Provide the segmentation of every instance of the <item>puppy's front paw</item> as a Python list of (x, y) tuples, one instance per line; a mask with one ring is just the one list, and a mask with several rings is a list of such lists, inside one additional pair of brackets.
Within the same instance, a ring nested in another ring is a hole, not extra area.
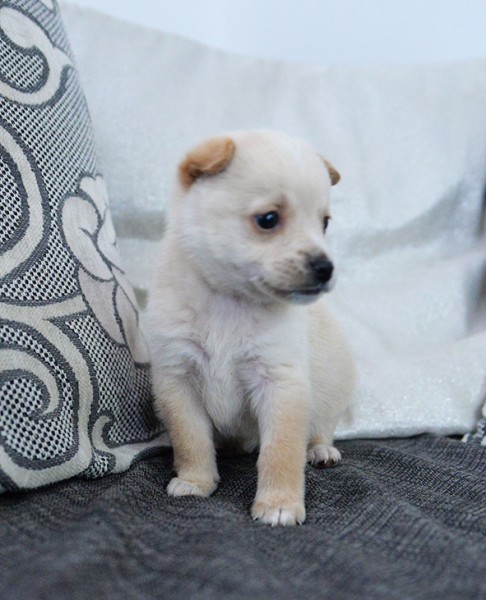
[(255, 501), (252, 510), (252, 516), (254, 520), (258, 520), (262, 522), (273, 526), (280, 525), (291, 525), (302, 524), (305, 520), (306, 513), (304, 505), (300, 503), (275, 503), (260, 501)]
[(317, 468), (326, 468), (335, 466), (341, 459), (341, 454), (334, 446), (323, 444), (317, 444), (308, 449), (307, 456), (307, 461), (313, 466)]
[(186, 496), (190, 495), (208, 497), (214, 492), (217, 486), (217, 481), (212, 480), (207, 482), (201, 481), (192, 481), (186, 480), (176, 477), (175, 477), (168, 483), (167, 492), (170, 496)]

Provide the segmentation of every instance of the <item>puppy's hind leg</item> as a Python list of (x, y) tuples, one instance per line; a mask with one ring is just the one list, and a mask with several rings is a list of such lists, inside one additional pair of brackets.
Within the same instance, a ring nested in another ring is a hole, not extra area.
[(313, 438), (310, 442), (307, 453), (307, 460), (314, 468), (327, 468), (335, 466), (339, 462), (341, 461), (341, 454), (335, 446), (323, 443), (323, 441), (319, 438)]
[(167, 488), (168, 494), (174, 496), (196, 495), (203, 496), (209, 496), (216, 489), (219, 479), (216, 462), (215, 451), (212, 435), (212, 424), (193, 387), (183, 378), (175, 377), (164, 380), (163, 389), (156, 391), (156, 402), (159, 406), (169, 431), (174, 453), (174, 465), (177, 475), (170, 482)]
[(337, 464), (341, 459), (341, 455), (338, 449), (333, 446), (333, 439), (339, 417), (348, 405), (354, 390), (356, 378), (354, 362), (352, 354), (340, 326), (327, 311), (322, 303), (317, 302), (309, 308), (312, 321), (310, 326), (312, 398), (311, 425), (307, 455), (307, 461), (317, 468), (331, 467)]
[(327, 418), (325, 423), (318, 423), (314, 422), (311, 427), (311, 433), (307, 451), (307, 461), (316, 468), (327, 468), (332, 467), (341, 461), (341, 454), (337, 448), (333, 445), (333, 438), (334, 432), (337, 422), (337, 414), (335, 417)]

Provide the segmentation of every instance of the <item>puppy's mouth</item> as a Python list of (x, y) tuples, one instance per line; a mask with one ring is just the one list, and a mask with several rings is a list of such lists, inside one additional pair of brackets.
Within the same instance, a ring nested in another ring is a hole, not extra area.
[(299, 287), (288, 289), (282, 289), (269, 286), (268, 287), (272, 294), (284, 300), (292, 302), (304, 303), (311, 302), (316, 299), (320, 295), (331, 290), (332, 286), (328, 283), (305, 287)]
[(325, 286), (319, 286), (308, 288), (301, 288), (289, 291), (288, 293), (290, 294), (294, 294), (306, 296), (312, 296), (317, 295), (325, 291), (327, 286), (323, 285)]
[(316, 299), (322, 294), (330, 290), (332, 286), (326, 283), (326, 284), (317, 285), (312, 287), (298, 288), (291, 290), (287, 291), (287, 298), (292, 301), (301, 302), (311, 302)]

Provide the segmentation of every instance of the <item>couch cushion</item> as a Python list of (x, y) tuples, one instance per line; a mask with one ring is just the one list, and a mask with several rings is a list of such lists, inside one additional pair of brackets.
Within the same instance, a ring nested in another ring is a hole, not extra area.
[(113, 475), (92, 482), (73, 480), (22, 496), (5, 494), (0, 498), (0, 585), (5, 598), (28, 600), (144, 599), (259, 600), (274, 599), (369, 600), (476, 600), (486, 598), (486, 505), (485, 500), (486, 449), (432, 436), (407, 439), (346, 441), (337, 443), (345, 458), (337, 468), (321, 470), (306, 466), (306, 523), (296, 528), (270, 527), (251, 520), (250, 509), (257, 484), (255, 455), (219, 459), (220, 485), (212, 498), (191, 497), (173, 498), (162, 492), (172, 476), (172, 453), (140, 461), (124, 476)]
[(0, 489), (33, 488), (74, 475), (95, 477), (127, 468), (132, 461), (155, 443), (159, 427), (152, 411), (147, 352), (139, 328), (133, 293), (120, 261), (104, 182), (99, 170), (88, 111), (55, 3), (20, 0), (0, 6), (0, 473)]

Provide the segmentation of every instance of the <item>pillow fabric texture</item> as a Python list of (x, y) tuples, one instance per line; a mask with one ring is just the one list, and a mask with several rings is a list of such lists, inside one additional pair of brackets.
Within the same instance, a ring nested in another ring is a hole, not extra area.
[(464, 437), (462, 441), (472, 443), (478, 445), (486, 446), (486, 403), (482, 410), (482, 417), (478, 422), (477, 426), (474, 432), (467, 433)]
[(484, 233), (481, 229), (486, 181), (486, 61), (459, 62), (446, 65), (359, 68), (343, 67), (314, 67), (240, 57), (173, 36), (133, 25), (64, 3), (65, 19), (91, 109), (107, 182), (116, 200), (112, 208), (122, 256), (142, 305), (164, 227), (165, 209), (178, 161), (193, 144), (223, 131), (262, 128), (278, 129), (307, 140), (341, 172), (342, 180), (332, 191), (332, 222), (329, 231), (338, 272), (337, 287), (325, 300), (344, 326), (354, 349), (360, 377), (356, 397), (338, 426), (338, 438), (404, 436), (428, 432), (461, 435), (473, 429), (485, 396), (486, 334), (485, 286), (486, 258)]
[(145, 344), (139, 329), (135, 298), (119, 257), (104, 181), (100, 174), (88, 111), (56, 3), (50, 0), (20, 0), (0, 3), (0, 491), (33, 488), (76, 475), (89, 478), (123, 470), (160, 441), (160, 427), (154, 415), (149, 380), (149, 364)]

